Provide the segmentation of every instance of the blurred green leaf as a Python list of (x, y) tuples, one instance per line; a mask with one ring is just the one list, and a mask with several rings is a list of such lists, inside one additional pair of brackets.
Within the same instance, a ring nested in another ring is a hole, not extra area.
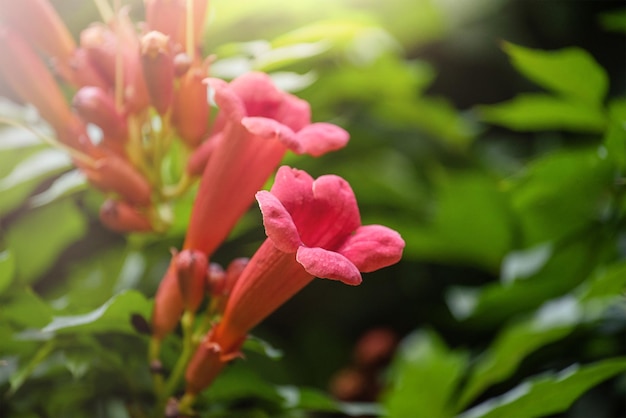
[[(476, 326), (488, 328), (501, 324), (518, 314), (534, 310), (550, 299), (558, 298), (572, 290), (586, 279), (595, 266), (596, 258), (602, 253), (603, 247), (598, 244), (598, 236), (589, 236), (587, 241), (575, 240), (561, 246), (555, 247), (553, 255), (537, 273), (523, 280), (518, 280), (506, 285), (495, 283), (484, 285), (479, 291), (466, 295), (471, 299), (464, 302), (468, 307), (458, 319), (462, 320), (466, 319)], [(454, 305), (455, 301), (453, 297), (449, 302)]]
[(615, 358), (583, 366), (574, 365), (558, 373), (549, 373), (543, 376), (533, 378), (526, 381), (510, 391), (498, 397), (486, 401), (460, 415), (459, 418), (479, 418), (514, 417), (520, 418), (546, 416), (565, 411), (580, 395), (597, 384), (626, 370), (626, 358)]
[(403, 224), (400, 230), (407, 243), (404, 255), (436, 261), (459, 261), (481, 266), (493, 271), (498, 268), (502, 259), (512, 244), (512, 220), (506, 194), (500, 191), (494, 179), (477, 172), (454, 172), (441, 175), (436, 184), (436, 193), (434, 197), (432, 220)]
[(604, 144), (608, 155), (615, 163), (619, 169), (624, 169), (626, 166), (626, 100), (613, 100), (609, 106), (610, 122), (604, 137)]
[(30, 200), (31, 207), (36, 207), (45, 205), (57, 200), (68, 196), (79, 191), (85, 190), (87, 187), (87, 181), (85, 175), (78, 170), (73, 170), (58, 177), (48, 188), (34, 196)]
[(582, 320), (582, 311), (574, 297), (565, 297), (558, 300), (550, 301), (545, 304), (529, 319), (516, 322), (502, 330), (488, 349), (482, 353), (472, 370), (468, 380), (459, 399), (459, 408), (462, 409), (486, 388), (507, 378), (514, 372), (522, 360), (530, 353), (543, 346), (566, 336)]
[(592, 279), (586, 282), (584, 287), (581, 291), (581, 300), (588, 301), (598, 298), (610, 297), (622, 295), (626, 286), (626, 261), (622, 261), (610, 265), (604, 268), (600, 268), (600, 271), (592, 277)]
[(392, 386), (384, 398), (385, 411), (384, 416), (397, 418), (413, 416), (419, 410), (420, 416), (445, 418), (453, 416), (451, 402), (453, 392), (465, 368), (467, 359), (464, 353), (449, 351), (445, 344), (433, 333), (419, 332), (406, 337), (397, 353), (392, 366)]
[(273, 360), (277, 360), (283, 357), (283, 352), (276, 348), (266, 341), (254, 336), (249, 335), (244, 343), (243, 348), (246, 350), (258, 353), (263, 355)]
[(9, 250), (5, 250), (0, 253), (0, 295), (10, 286), (14, 278), (15, 274), (15, 261), (12, 252)]
[(514, 251), (506, 255), (502, 263), (500, 278), (503, 284), (511, 283), (516, 280), (527, 278), (538, 272), (545, 264), (552, 254), (552, 244), (546, 243), (527, 249), (519, 251)]
[(521, 223), (521, 232), (524, 246), (532, 246), (552, 240), (558, 240), (583, 228), (601, 217), (601, 213), (607, 205), (613, 181), (613, 168), (608, 161), (598, 156), (597, 147), (580, 149), (564, 150), (546, 155), (529, 163), (519, 177), (511, 180), (510, 187), (512, 205)]
[(38, 295), (29, 288), (25, 287), (17, 290), (6, 300), (0, 306), (0, 316), (2, 320), (13, 325), (20, 330), (31, 328), (39, 328), (43, 326), (51, 320), (53, 312), (51, 307)]
[(31, 193), (32, 193), (40, 182), (64, 171), (71, 167), (71, 160), (68, 155), (60, 151), (52, 149), (44, 149), (19, 162), (8, 175), (0, 179), (0, 191), (2, 198), (0, 201), (0, 215), (4, 214), (14, 209)]
[(603, 112), (599, 109), (582, 102), (541, 94), (521, 94), (512, 100), (492, 105), (484, 105), (477, 108), (481, 120), (517, 131), (530, 131), (563, 130), (574, 132), (585, 132), (598, 133), (603, 131), (606, 126), (606, 118)]
[(570, 98), (586, 103), (592, 108), (600, 106), (608, 90), (608, 77), (605, 71), (587, 51), (574, 47), (553, 51), (531, 49), (505, 42), (502, 47), (510, 57), (515, 68), (532, 81), (545, 88)]
[(603, 28), (607, 30), (617, 32), (626, 33), (626, 11), (622, 8), (607, 12), (603, 13), (599, 16), (599, 20)]
[(7, 246), (15, 254), (17, 278), (24, 283), (29, 283), (35, 280), (50, 267), (51, 267), (65, 248), (83, 236), (86, 231), (86, 221), (84, 216), (76, 207), (72, 201), (64, 199), (26, 213), (7, 229), (6, 240)]
[(49, 357), (55, 348), (55, 341), (49, 341), (44, 343), (33, 358), (19, 369), (16, 373), (11, 376), (10, 381), (10, 391), (8, 392), (9, 396), (14, 394), (24, 383), (30, 375), (34, 372), (35, 368)]
[(137, 334), (131, 323), (131, 315), (138, 314), (147, 318), (150, 315), (152, 307), (152, 303), (140, 292), (132, 290), (127, 290), (111, 298), (104, 304), (95, 310), (83, 315), (65, 316), (60, 316), (54, 317), (52, 321), (42, 329), (42, 332), (58, 333), (89, 333), (118, 332), (132, 334)]

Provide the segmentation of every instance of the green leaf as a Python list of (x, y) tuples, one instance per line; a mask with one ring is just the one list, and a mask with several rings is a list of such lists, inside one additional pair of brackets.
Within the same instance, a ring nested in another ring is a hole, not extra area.
[(34, 372), (35, 368), (49, 357), (53, 352), (56, 343), (53, 341), (48, 341), (38, 350), (34, 357), (16, 372), (10, 379), (10, 389), (7, 395), (13, 395), (24, 383), (30, 375)]
[(522, 227), (523, 245), (528, 247), (550, 241), (556, 241), (586, 226), (595, 219), (600, 219), (610, 197), (613, 180), (613, 168), (609, 161), (599, 157), (597, 147), (572, 150), (565, 150), (548, 154), (528, 164), (524, 172), (510, 184), (512, 203)]
[(600, 133), (606, 128), (606, 118), (602, 111), (585, 103), (543, 94), (520, 94), (514, 99), (498, 104), (478, 107), (479, 116), (483, 121), (502, 126), (517, 131), (565, 130), (577, 133), (581, 132)]
[(548, 51), (525, 48), (505, 41), (503, 48), (510, 57), (514, 67), (530, 80), (547, 89), (572, 99), (597, 107), (601, 104), (608, 90), (608, 76), (604, 70), (589, 53), (579, 48), (572, 47), (554, 51)]
[(266, 341), (254, 336), (249, 335), (245, 342), (244, 341), (243, 349), (261, 354), (273, 360), (277, 360), (283, 357), (283, 352), (279, 349), (276, 348)]
[(609, 31), (620, 32), (626, 34), (626, 11), (623, 9), (619, 9), (603, 13), (598, 17), (603, 28)]
[(459, 418), (497, 418), (514, 417), (519, 418), (547, 416), (565, 411), (582, 394), (594, 386), (609, 378), (626, 371), (626, 358), (615, 358), (584, 366), (574, 365), (558, 373), (552, 373), (529, 379), (503, 395), (486, 401), (460, 415)]
[(149, 316), (152, 308), (152, 303), (146, 299), (142, 293), (132, 290), (127, 290), (111, 298), (104, 304), (95, 310), (82, 315), (66, 316), (62, 316), (54, 317), (51, 323), (50, 323), (41, 330), (45, 333), (87, 333), (118, 332), (130, 334), (137, 334), (131, 323), (131, 315), (138, 314), (145, 317)]
[(392, 386), (390, 390), (384, 397), (386, 416), (393, 417), (405, 417), (414, 416), (415, 411), (420, 411), (420, 416), (444, 418), (453, 416), (451, 405), (452, 394), (465, 368), (467, 359), (465, 354), (450, 351), (440, 339), (433, 333), (419, 332), (413, 334), (403, 341), (392, 366)]
[(285, 400), (283, 407), (289, 410), (298, 410), (322, 412), (333, 412), (342, 413), (348, 416), (381, 416), (382, 412), (380, 405), (371, 403), (339, 402), (323, 392), (316, 389), (291, 386), (278, 386), (277, 391)]
[(52, 308), (38, 295), (34, 291), (27, 287), (15, 292), (11, 296), (8, 301), (4, 301), (0, 306), (0, 318), (4, 321), (13, 325), (20, 329), (37, 328), (41, 327), (51, 320), (52, 316)]
[(603, 269), (590, 280), (586, 282), (584, 287), (581, 290), (581, 301), (589, 301), (597, 298), (614, 297), (622, 295), (624, 290), (626, 287), (626, 261), (622, 261), (611, 265)]
[(604, 145), (609, 158), (613, 160), (619, 169), (623, 170), (626, 166), (626, 100), (613, 100), (609, 106), (610, 122), (604, 137)]
[(73, 170), (62, 175), (53, 182), (48, 188), (30, 199), (30, 203), (32, 207), (36, 207), (45, 205), (64, 197), (68, 196), (79, 191), (85, 190), (88, 184), (85, 175), (78, 170)]
[(504, 259), (502, 263), (500, 279), (505, 284), (510, 283), (516, 280), (523, 279), (531, 276), (540, 270), (548, 260), (552, 254), (552, 244), (546, 243), (527, 249), (519, 251), (514, 251), (508, 254)]
[(14, 278), (15, 274), (15, 260), (13, 254), (9, 249), (4, 251), (0, 252), (0, 295), (10, 286)]
[(583, 312), (576, 299), (571, 296), (545, 303), (533, 317), (523, 321), (519, 321), (509, 326), (502, 331), (488, 349), (483, 353), (474, 367), (460, 397), (459, 406), (464, 407), (486, 388), (495, 383), (501, 382), (510, 376), (521, 362), (528, 354), (549, 343), (563, 338), (582, 320)]
[[(453, 172), (442, 174), (435, 185), (437, 189), (432, 205), (433, 211), (432, 219), (416, 222), (415, 218), (402, 229), (403, 236), (407, 244), (404, 255), (437, 261), (447, 261), (464, 262), (494, 270), (498, 268), (503, 256), (509, 252), (512, 240), (512, 220), (506, 194), (500, 190), (494, 179), (477, 172)], [(461, 210), (458, 203), (463, 201)]]
[(8, 175), (0, 179), (0, 192), (2, 195), (0, 202), (0, 215), (8, 212), (14, 209), (44, 180), (60, 173), (71, 167), (71, 160), (67, 154), (54, 149), (45, 149), (34, 154), (19, 162)]
[(15, 254), (17, 277), (24, 283), (29, 283), (35, 280), (51, 266), (66, 247), (85, 235), (87, 225), (84, 215), (78, 210), (72, 201), (65, 199), (26, 213), (10, 226), (7, 232), (6, 239), (7, 246)]

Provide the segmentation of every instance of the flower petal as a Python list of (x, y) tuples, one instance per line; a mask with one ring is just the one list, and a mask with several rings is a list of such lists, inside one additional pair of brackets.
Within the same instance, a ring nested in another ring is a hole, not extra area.
[(283, 205), (291, 215), (294, 221), (300, 218), (299, 214), (303, 208), (307, 208), (312, 204), (313, 198), (313, 190), (312, 192), (313, 179), (309, 174), (301, 170), (291, 168), (287, 166), (281, 166), (278, 170), (276, 174), (274, 183), (270, 191)]
[(302, 152), (316, 157), (320, 156), (328, 152), (337, 150), (343, 148), (349, 140), (349, 135), (347, 131), (335, 125), (327, 123), (315, 123), (305, 127), (297, 133), (297, 139), (300, 143), (302, 148)]
[[(215, 101), (220, 110), (218, 117), (220, 119), (225, 117), (230, 119), (235, 122), (239, 122), (244, 117), (248, 115), (243, 101), (229, 85), (228, 83), (220, 79), (214, 78), (209, 78), (204, 81), (215, 91)], [(219, 125), (223, 124), (223, 121), (215, 121)]]
[(276, 197), (269, 192), (265, 191), (259, 191), (256, 195), (263, 217), (263, 222), (267, 236), (271, 239), (277, 249), (284, 252), (291, 253), (295, 252), (301, 244), (299, 234), (290, 214)]
[(301, 246), (296, 253), (296, 259), (305, 269), (308, 273), (320, 278), (337, 280), (349, 285), (359, 285), (362, 280), (361, 276), (357, 268), (349, 259), (338, 253), (317, 247), (312, 248)]
[(314, 203), (308, 207), (307, 217), (303, 219), (293, 217), (295, 222), (299, 229), (302, 240), (308, 247), (320, 247), (334, 250), (354, 231), (361, 225), (360, 215), (354, 194), (348, 182), (339, 176), (331, 175), (324, 175), (314, 181), (313, 186)]
[(274, 139), (280, 141), (287, 147), (295, 152), (300, 153), (301, 151), (301, 145), (296, 139), (294, 132), (290, 128), (275, 120), (263, 117), (247, 117), (242, 119), (241, 123), (246, 128), (248, 132), (263, 139)]
[(371, 272), (398, 262), (402, 258), (402, 253), (405, 243), (400, 234), (389, 228), (379, 225), (369, 225), (358, 228), (355, 234), (351, 235), (341, 246), (337, 251), (346, 257), (362, 272)]

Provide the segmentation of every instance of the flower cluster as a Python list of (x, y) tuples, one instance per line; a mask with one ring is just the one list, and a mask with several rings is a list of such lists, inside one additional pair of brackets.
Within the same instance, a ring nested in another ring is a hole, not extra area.
[[(175, 179), (165, 178), (162, 168), (174, 141), (182, 142), (184, 163), (192, 159), (209, 132), (209, 106), (207, 90), (204, 80), (207, 76), (209, 62), (200, 55), (201, 32), (208, 0), (179, 1), (149, 0), (144, 1), (146, 21), (137, 26), (129, 19), (129, 7), (112, 10), (104, 0), (98, 2), (105, 23), (94, 23), (82, 31), (78, 43), (74, 40), (56, 12), (47, 0), (0, 2), (0, 74), (19, 101), (33, 105), (54, 131), (56, 145), (67, 150), (92, 185), (104, 192), (108, 198), (102, 206), (100, 216), (103, 223), (112, 229), (121, 232), (164, 231), (171, 221), (164, 210), (170, 201), (187, 190), (191, 179), (201, 171), (201, 167), (188, 168)], [(67, 102), (62, 90), (69, 87), (73, 94), (71, 103)]]
[[(128, 9), (111, 10), (105, 0), (98, 1), (105, 23), (94, 24), (82, 32), (78, 46), (46, 0), (0, 3), (3, 20), (0, 30), (0, 71), (20, 101), (33, 104), (55, 132), (57, 144), (69, 151), (90, 182), (109, 196), (99, 213), (104, 224), (119, 232), (162, 231), (169, 222), (161, 207), (186, 191), (194, 178), (200, 179), (182, 249), (174, 252), (155, 297), (150, 355), (158, 398), (164, 408), (166, 399), (176, 393), (183, 376), (187, 384), (178, 410), (188, 411), (196, 395), (210, 384), (227, 362), (237, 357), (250, 330), (316, 277), (359, 285), (362, 272), (370, 272), (399, 262), (405, 243), (397, 232), (380, 225), (362, 226), (355, 196), (346, 180), (330, 174), (315, 180), (303, 171), (279, 165), (287, 151), (316, 157), (344, 147), (350, 138), (345, 130), (329, 123), (312, 123), (309, 103), (278, 89), (265, 73), (248, 73), (229, 82), (208, 76), (208, 61), (200, 56), (200, 32), (208, 0), (144, 0), (146, 22), (136, 27), (128, 17)], [(267, 239), (250, 259), (236, 259), (225, 269), (210, 261), (214, 253), (256, 199), (261, 209)], [(180, 324), (183, 332), (183, 351), (166, 381), (162, 378), (160, 342)], [(164, 177), (162, 168), (174, 140), (183, 145), (184, 171), (173, 183)], [(70, 106), (64, 98), (55, 76), (76, 89)], [(102, 138), (90, 136), (87, 125), (98, 126)], [(275, 181), (270, 191), (259, 191), (275, 172)], [(219, 111), (210, 118), (209, 95)]]

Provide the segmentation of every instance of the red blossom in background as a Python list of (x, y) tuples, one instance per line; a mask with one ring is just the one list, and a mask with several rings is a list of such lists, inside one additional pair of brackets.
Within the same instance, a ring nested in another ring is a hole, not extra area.
[(256, 196), (263, 215), (265, 230), (268, 237), (249, 262), (236, 283), (228, 300), (222, 319), (209, 333), (199, 348), (187, 371), (187, 392), (193, 396), (209, 384), (227, 361), (237, 356), (241, 345), (250, 330), (305, 286), (315, 277), (337, 280), (350, 285), (358, 285), (361, 281), (361, 272), (370, 272), (396, 263), (400, 260), (405, 243), (397, 232), (380, 225), (362, 226), (355, 197), (348, 183), (340, 177), (333, 175), (322, 176), (315, 180), (305, 172), (284, 166), (278, 170), (272, 190), (258, 192)]

